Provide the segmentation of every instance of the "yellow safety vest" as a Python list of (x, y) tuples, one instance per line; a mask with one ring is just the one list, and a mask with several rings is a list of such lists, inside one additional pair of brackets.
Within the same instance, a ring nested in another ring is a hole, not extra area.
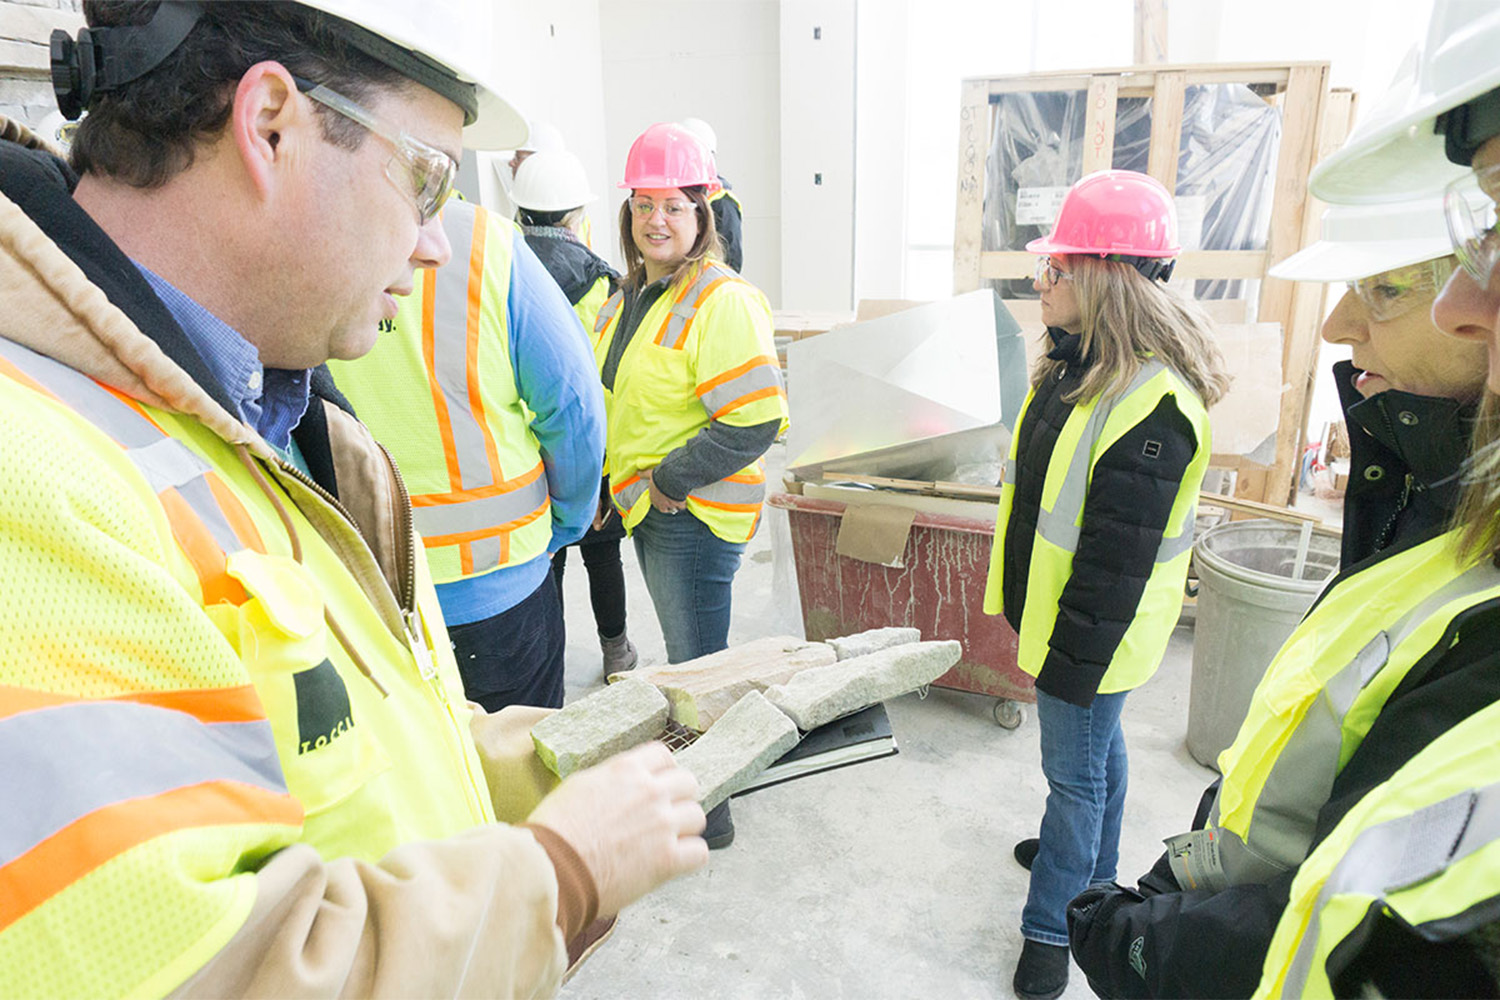
[(420, 271), (414, 291), (401, 302), (393, 330), (382, 334), (373, 351), (358, 360), (329, 363), (337, 383), (378, 440), (393, 453), (411, 493), (416, 520), (435, 582), (446, 583), (529, 562), (545, 552), (551, 539), (550, 499), (543, 460), (511, 364), (508, 329), (508, 302), (513, 240), (520, 237), (516, 225), (469, 202), (449, 201), (441, 220), (454, 251), (451, 263), (441, 269)]
[(730, 189), (720, 186), (710, 193), (707, 200), (710, 204), (727, 196), (743, 214), (743, 208), (742, 204), (738, 198)]
[(1347, 966), (1357, 948), (1338, 947), (1355, 935), (1372, 910), (1400, 919), (1420, 933), (1428, 928), (1436, 940), (1450, 940), (1495, 920), (1495, 900), (1500, 894), (1500, 745), (1494, 737), (1500, 722), (1500, 706), (1490, 705), (1441, 735), (1386, 781), (1366, 794), (1301, 865), (1267, 954), (1256, 997), (1332, 997), (1332, 976)]
[[(1125, 390), (1111, 399), (1096, 398), (1074, 406), (1055, 442), (1044, 481), (1019, 631), (1018, 666), (1032, 676), (1039, 674), (1046, 658), (1061, 596), (1071, 574), (1089, 485), (1096, 462), (1117, 440), (1147, 417), (1168, 394), (1195, 430), (1196, 450), (1182, 478), (1155, 561), (1135, 615), (1099, 684), (1100, 694), (1129, 690), (1147, 681), (1157, 669), (1181, 611), (1183, 589), (1190, 560), (1197, 498), (1211, 452), (1211, 432), (1207, 414), (1197, 394), (1163, 362), (1148, 358)], [(1019, 432), (1013, 436), (1005, 470), (984, 606), (986, 614), (1002, 613), (1004, 550), (1014, 495)], [(1018, 429), (1036, 393), (1032, 389), (1017, 420)]]
[[(607, 467), (612, 499), (629, 531), (645, 517), (650, 507), (648, 485), (641, 475), (716, 419), (743, 427), (779, 420), (784, 432), (789, 414), (773, 342), (773, 321), (765, 297), (731, 270), (715, 262), (699, 266), (662, 294), (647, 310), (619, 362), (613, 390), (605, 389), (608, 424)], [(762, 459), (738, 473), (688, 493), (687, 508), (719, 537), (734, 544), (749, 541), (757, 527), (765, 492)], [(623, 293), (615, 293), (600, 310), (595, 325), (595, 354), (602, 372), (616, 330)]]
[(608, 276), (601, 276), (585, 294), (573, 305), (573, 309), (582, 322), (586, 331), (594, 331), (599, 313), (610, 296), (610, 282)]
[[(47, 575), (54, 606), (77, 605), (82, 626), (75, 635), (39, 630), (0, 637), (0, 743), (14, 778), (0, 794), (7, 834), (0, 856), (0, 967), (22, 977), (5, 985), (19, 995), (43, 995), (64, 980), (88, 995), (157, 994), (172, 991), (219, 950), (246, 918), (256, 897), (252, 872), (267, 855), (292, 842), (308, 843), (325, 856), (375, 861), (405, 842), (448, 837), (494, 819), (485, 779), (468, 730), (469, 715), (432, 587), (410, 541), (403, 549), (412, 567), (401, 594), (393, 593), (358, 529), (321, 489), (289, 466), (239, 458), (232, 446), (191, 417), (145, 406), (11, 341), (0, 339), (0, 419), (31, 427), (49, 446), (36, 477), (76, 504), (56, 519), (75, 572)], [(146, 882), (175, 887), (173, 911), (156, 914), (152, 950), (117, 947), (113, 926)], [(88, 944), (65, 979), (34, 958), (69, 940)], [(277, 502), (259, 487), (247, 461), (267, 478)], [(283, 515), (295, 529), (301, 560), (294, 553)], [(93, 768), (101, 779), (93, 785), (75, 778)], [(127, 620), (98, 619), (135, 607)], [(69, 780), (49, 780), (52, 767)]]
[(1222, 888), (1232, 884), (1263, 882), (1301, 863), (1310, 844), (1318, 811), (1328, 799), (1336, 776), (1356, 750), (1393, 691), (1417, 662), (1440, 643), (1456, 616), (1479, 603), (1500, 597), (1500, 572), (1490, 564), (1466, 565), (1458, 561), (1455, 535), (1450, 533), (1390, 556), (1340, 582), (1324, 596), (1281, 648), (1253, 695), (1249, 711), (1233, 744), (1218, 757), (1223, 777), (1205, 829), (1173, 838), (1174, 869), (1185, 887)]

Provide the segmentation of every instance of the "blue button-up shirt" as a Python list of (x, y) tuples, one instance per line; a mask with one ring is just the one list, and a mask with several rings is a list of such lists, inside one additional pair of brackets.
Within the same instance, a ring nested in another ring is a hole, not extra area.
[(248, 425), (256, 429), (268, 443), (290, 457), (292, 452), (291, 433), (306, 412), (310, 401), (310, 370), (264, 369), (257, 350), (236, 331), (168, 281), (136, 261), (136, 266), (202, 357), (211, 374), (215, 377), (237, 409), (236, 415)]

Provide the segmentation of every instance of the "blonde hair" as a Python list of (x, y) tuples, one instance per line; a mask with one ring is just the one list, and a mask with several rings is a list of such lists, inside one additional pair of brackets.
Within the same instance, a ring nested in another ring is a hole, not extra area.
[(1486, 389), (1481, 399), (1472, 437), (1471, 455), (1464, 464), (1462, 475), (1463, 491), (1453, 519), (1453, 527), (1460, 531), (1459, 544), (1461, 556), (1475, 561), (1487, 557), (1500, 567), (1500, 396)]
[[(1060, 259), (1068, 264), (1081, 317), (1081, 354), (1090, 364), (1078, 387), (1064, 398), (1070, 403), (1118, 394), (1131, 382), (1147, 355), (1154, 355), (1187, 382), (1208, 408), (1225, 395), (1231, 381), (1224, 369), (1223, 358), (1213, 340), (1211, 322), (1199, 306), (1158, 282), (1148, 279), (1127, 263), (1082, 255), (1070, 255)], [(1061, 370), (1065, 363), (1043, 356), (1032, 371), (1033, 386)]]

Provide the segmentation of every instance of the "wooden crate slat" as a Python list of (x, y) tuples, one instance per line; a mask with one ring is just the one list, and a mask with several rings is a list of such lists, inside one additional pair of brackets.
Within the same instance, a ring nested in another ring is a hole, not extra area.
[(1083, 174), (1109, 169), (1112, 164), (1118, 96), (1119, 77), (1110, 75), (1096, 77), (1091, 81), (1088, 91), (1082, 167)]
[(955, 255), (954, 260), (954, 295), (961, 294), (980, 288), (985, 166), (988, 158), (990, 115), (986, 88), (982, 81), (965, 81), (962, 96), (957, 190)]
[[(1189, 251), (1180, 255), (1172, 282), (1185, 279), (1259, 280), (1264, 274), (1268, 263), (1265, 251)], [(979, 276), (984, 279), (1010, 279), (1029, 278), (1035, 271), (1036, 255), (1023, 251), (984, 251), (979, 256)]]
[(1152, 96), (1151, 132), (1148, 159), (1148, 173), (1162, 183), (1169, 192), (1175, 192), (1180, 153), (1181, 129), (1184, 113), (1186, 75), (1182, 72), (1162, 72), (1157, 74)]

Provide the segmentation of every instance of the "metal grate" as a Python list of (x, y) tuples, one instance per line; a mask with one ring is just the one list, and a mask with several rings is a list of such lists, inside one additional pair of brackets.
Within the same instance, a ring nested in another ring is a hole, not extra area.
[(666, 745), (674, 753), (685, 748), (693, 743), (701, 734), (689, 728), (674, 720), (669, 719), (662, 734), (658, 739)]

